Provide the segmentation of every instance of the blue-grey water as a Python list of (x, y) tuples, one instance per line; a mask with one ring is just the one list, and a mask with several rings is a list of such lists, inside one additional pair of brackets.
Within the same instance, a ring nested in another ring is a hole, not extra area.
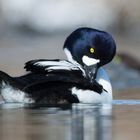
[(106, 105), (108, 104), (99, 105), (101, 104), (77, 104), (58, 106), (35, 105), (13, 104), (6, 104), (1, 102), (0, 107), (0, 140), (119, 140), (123, 140), (128, 139), (126, 140), (136, 139), (139, 135), (140, 129), (139, 125), (140, 119), (140, 100), (114, 100), (112, 104)]

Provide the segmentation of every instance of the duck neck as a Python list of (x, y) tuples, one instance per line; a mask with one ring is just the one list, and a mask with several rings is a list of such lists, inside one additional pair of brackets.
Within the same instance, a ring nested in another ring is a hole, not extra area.
[(86, 78), (91, 82), (89, 83), (93, 83), (95, 81), (97, 73), (98, 67), (97, 65), (92, 66), (94, 65), (90, 66), (84, 66), (85, 74), (86, 72)]
[(68, 61), (75, 65), (76, 66), (81, 70), (84, 77), (86, 77), (86, 73), (82, 66), (76, 61), (73, 59), (72, 55), (68, 49), (66, 48), (64, 48), (64, 51), (67, 57)]

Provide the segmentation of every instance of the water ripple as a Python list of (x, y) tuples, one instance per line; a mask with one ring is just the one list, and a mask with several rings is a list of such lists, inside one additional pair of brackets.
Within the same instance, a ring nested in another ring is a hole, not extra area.
[(140, 100), (113, 100), (112, 104), (115, 105), (140, 105)]

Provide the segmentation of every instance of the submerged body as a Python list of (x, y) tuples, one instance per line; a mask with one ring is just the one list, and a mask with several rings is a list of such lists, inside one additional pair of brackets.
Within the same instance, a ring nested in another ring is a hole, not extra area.
[(28, 61), (25, 65), (25, 69), (30, 72), (25, 75), (18, 77), (12, 77), (5, 73), (0, 70), (0, 91), (3, 98), (5, 102), (35, 103), (59, 104), (64, 103), (110, 103), (112, 100), (112, 87), (108, 76), (102, 67), (104, 65), (110, 62), (113, 58), (115, 54), (116, 48), (115, 43), (111, 36), (108, 33), (89, 28), (80, 28), (73, 32), (66, 40), (64, 44), (64, 50), (67, 56), (68, 60), (57, 60), (59, 59), (52, 60), (48, 60), (44, 59)]

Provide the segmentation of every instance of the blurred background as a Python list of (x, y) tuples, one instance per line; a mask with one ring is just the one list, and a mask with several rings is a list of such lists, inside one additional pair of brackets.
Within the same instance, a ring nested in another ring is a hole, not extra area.
[(62, 49), (65, 38), (74, 30), (79, 27), (85, 26), (95, 28), (102, 30), (106, 30), (107, 32), (111, 33), (116, 41), (117, 47), (117, 54), (113, 62), (109, 64), (105, 67), (111, 79), (113, 85), (114, 95), (114, 99), (140, 99), (140, 31), (140, 0), (127, 1), (129, 0), (101, 0), (97, 1), (89, 0), (44, 0), (0, 0), (0, 69), (8, 73), (13, 76), (18, 76), (25, 73), (23, 68), (25, 62), (32, 59), (45, 58), (66, 58), (64, 53)]

